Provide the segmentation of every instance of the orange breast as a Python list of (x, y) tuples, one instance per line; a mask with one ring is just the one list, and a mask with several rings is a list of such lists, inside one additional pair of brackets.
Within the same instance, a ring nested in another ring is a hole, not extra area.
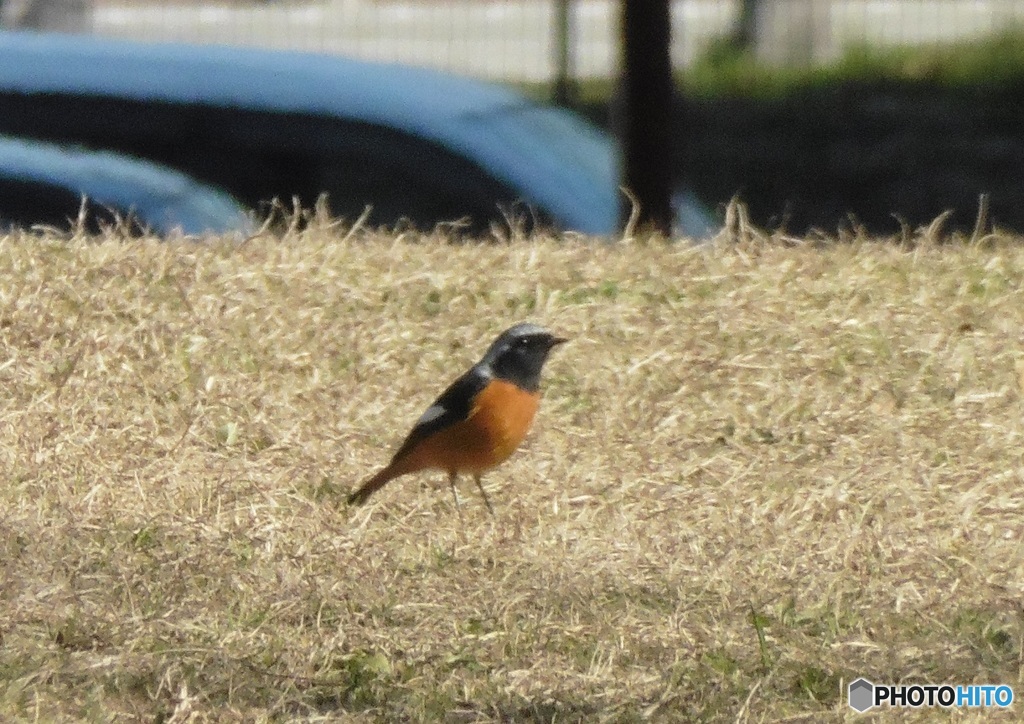
[(500, 380), (492, 380), (484, 390), (477, 395), (470, 413), (466, 419), (427, 438), (408, 455), (413, 468), (431, 467), (458, 472), (481, 473), (503, 462), (519, 447), (528, 432), (539, 405), (539, 394), (525, 391), (513, 384)]

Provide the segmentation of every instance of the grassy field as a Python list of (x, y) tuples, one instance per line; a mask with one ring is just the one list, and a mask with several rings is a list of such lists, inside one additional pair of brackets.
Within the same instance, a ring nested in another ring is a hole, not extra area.
[[(1024, 248), (1019, 239), (811, 242), (724, 238), (707, 249), (632, 242), (607, 246), (570, 239), (452, 247), (438, 238), (375, 234), (317, 226), (288, 237), (202, 244), (23, 236), (0, 236), (0, 720), (189, 722), (214, 720), (819, 722), (858, 720), (839, 693), (849, 681), (1010, 684), (1021, 694), (1024, 617), (1024, 391)], [(400, 478), (359, 509), (346, 508), (343, 495), (378, 467), (441, 387), (474, 361), (500, 330), (521, 319), (541, 322), (574, 340), (557, 349), (545, 372), (545, 400), (528, 444), (485, 480), (497, 514), (490, 518), (470, 480), (462, 484), (463, 528), (441, 474)], [(1006, 713), (960, 712), (952, 720), (1019, 719), (1021, 703)]]

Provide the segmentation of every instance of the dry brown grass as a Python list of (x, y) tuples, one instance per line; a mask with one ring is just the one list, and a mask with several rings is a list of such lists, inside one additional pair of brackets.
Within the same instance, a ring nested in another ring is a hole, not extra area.
[[(319, 228), (281, 240), (257, 238), (243, 245), (0, 236), (0, 557), (0, 719), (197, 721), (230, 720), (842, 721), (852, 717), (839, 689), (858, 674), (880, 681), (1009, 683), (1020, 693), (1024, 586), (1022, 420), (1024, 244), (992, 236), (976, 244), (721, 242), (710, 248), (566, 241), (450, 246), (435, 238), (400, 238)], [(527, 446), (486, 479), (498, 516), (490, 518), (469, 481), (463, 485), (463, 531), (441, 474), (392, 482), (363, 509), (346, 509), (343, 494), (378, 466), (441, 387), (477, 358), (497, 331), (527, 318), (574, 337), (548, 364), (542, 413)]]

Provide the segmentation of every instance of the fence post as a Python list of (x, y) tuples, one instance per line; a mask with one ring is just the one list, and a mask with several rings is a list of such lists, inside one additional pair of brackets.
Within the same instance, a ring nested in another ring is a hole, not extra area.
[[(672, 227), (671, 193), (672, 189), (672, 81), (670, 51), (670, 0), (622, 0), (622, 26), (621, 112), (618, 119), (622, 158), (622, 185), (634, 195), (639, 205), (638, 226), (670, 237)], [(630, 200), (624, 199), (622, 217), (624, 225), (632, 210)]]
[(575, 71), (572, 54), (575, 31), (573, 24), (573, 0), (554, 0), (554, 47), (555, 77), (553, 93), (553, 102), (558, 105), (565, 106), (570, 106), (574, 100), (575, 94)]

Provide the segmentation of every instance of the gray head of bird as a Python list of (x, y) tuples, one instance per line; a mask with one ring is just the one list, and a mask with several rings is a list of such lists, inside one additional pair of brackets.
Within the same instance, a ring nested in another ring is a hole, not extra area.
[(556, 346), (568, 342), (566, 338), (557, 336), (540, 326), (532, 323), (520, 323), (504, 331), (495, 341), (481, 360), (481, 364), (488, 366), (495, 376), (515, 382), (519, 386), (532, 392), (538, 390), (541, 370), (551, 350)]

